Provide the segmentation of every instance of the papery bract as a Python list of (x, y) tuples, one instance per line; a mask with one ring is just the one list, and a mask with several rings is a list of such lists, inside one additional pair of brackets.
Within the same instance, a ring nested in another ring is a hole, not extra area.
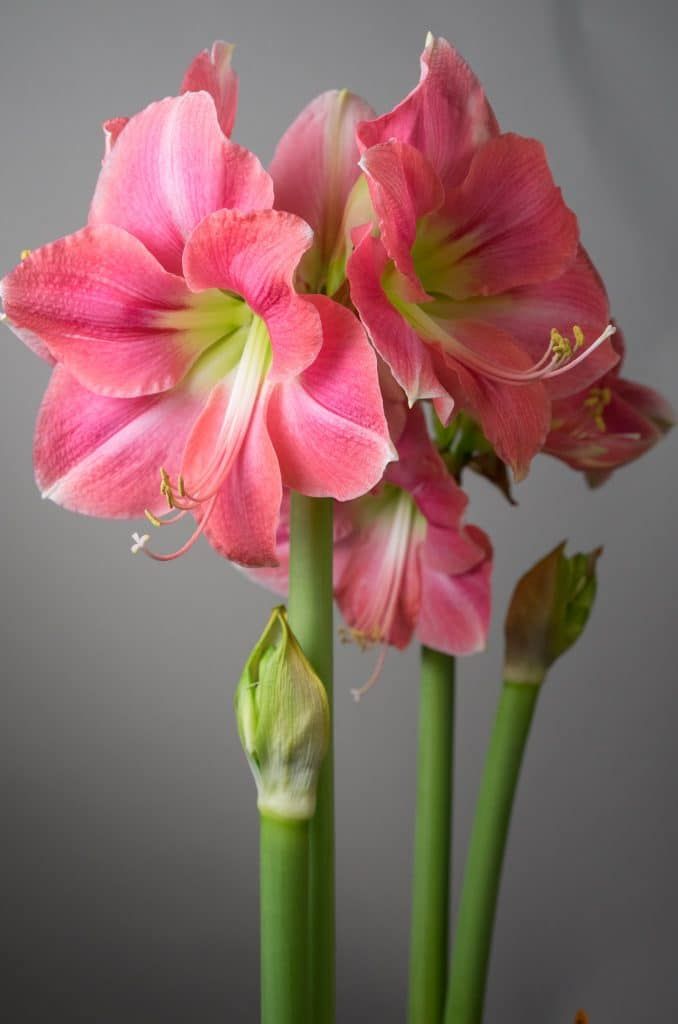
[[(183, 551), (202, 530), (220, 553), (249, 565), (275, 562), (275, 538), (283, 486), (346, 500), (363, 493), (379, 480), (392, 453), (379, 388), (376, 359), (355, 314), (323, 297), (299, 296), (292, 285), (298, 263), (313, 241), (310, 227), (295, 215), (272, 209), (272, 182), (255, 157), (223, 136), (213, 101), (203, 92), (155, 103), (129, 121), (104, 164), (92, 204), (88, 227), (34, 252), (1, 282), (7, 319), (18, 335), (58, 363), (38, 419), (35, 449), (36, 476), (43, 493), (64, 506), (87, 514), (126, 517), (148, 511), (152, 523), (165, 525), (193, 512), (199, 525)], [(174, 513), (168, 520), (158, 518), (168, 504)]]
[(594, 486), (604, 482), (614, 470), (640, 457), (658, 442), (674, 423), (674, 413), (666, 399), (656, 391), (620, 376), (625, 352), (623, 337), (618, 330), (613, 343), (620, 356), (620, 363), (589, 388), (553, 403), (551, 428), (544, 446), (544, 452), (561, 460), (574, 469), (584, 472), (589, 483)]
[(375, 346), (412, 402), (432, 398), (444, 422), (456, 405), (476, 417), (500, 456), (522, 477), (548, 433), (551, 395), (584, 387), (614, 364), (616, 357), (609, 343), (607, 298), (601, 282), (579, 244), (577, 221), (554, 184), (541, 143), (509, 134), (501, 135), (478, 80), (445, 40), (430, 39), (422, 59), (422, 82), (392, 113), (358, 127), (362, 168), (368, 182), (378, 233), (364, 231), (348, 264), (351, 295)]

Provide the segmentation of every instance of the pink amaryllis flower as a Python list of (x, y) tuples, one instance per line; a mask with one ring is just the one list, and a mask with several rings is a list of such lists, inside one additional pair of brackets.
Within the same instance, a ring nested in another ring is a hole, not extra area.
[(430, 397), (444, 422), (455, 405), (477, 418), (498, 453), (521, 478), (544, 441), (550, 422), (550, 395), (580, 391), (612, 366), (617, 358), (606, 340), (611, 333), (605, 289), (580, 245), (577, 222), (554, 183), (541, 143), (511, 134), (502, 134), (478, 80), (445, 40), (430, 38), (423, 55), (421, 82), (391, 113), (360, 125), (357, 132), (378, 232), (363, 230), (348, 266), (351, 296), (375, 345), (412, 402)]
[[(186, 70), (180, 89), (180, 93), (205, 91), (210, 95), (214, 102), (219, 123), (225, 135), (230, 137), (233, 130), (237, 110), (238, 94), (238, 78), (231, 65), (235, 45), (221, 41), (215, 41), (210, 49), (201, 51), (192, 61)], [(105, 141), (105, 156), (109, 153), (123, 129), (129, 121), (129, 117), (117, 117), (106, 120), (103, 126)]]
[(325, 290), (333, 295), (344, 281), (349, 227), (345, 221), (347, 202), (354, 186), (361, 175), (356, 130), (359, 123), (374, 116), (372, 108), (360, 97), (345, 90), (331, 90), (317, 97), (303, 109), (281, 138), (270, 166), (270, 172), (274, 182), (276, 207), (296, 214), (304, 219), (314, 229), (314, 243), (301, 262), (299, 270), (299, 286), (310, 293)]
[[(297, 295), (292, 284), (298, 262), (312, 243), (312, 229), (297, 216), (272, 209), (272, 181), (253, 155), (224, 137), (212, 98), (202, 92), (155, 103), (129, 121), (102, 167), (86, 228), (30, 254), (0, 285), (9, 324), (26, 343), (57, 364), (38, 418), (35, 445), (36, 479), (45, 496), (70, 509), (95, 516), (128, 517), (147, 513), (152, 523), (171, 523), (191, 512), (198, 522), (192, 537), (168, 559), (186, 550), (201, 532), (225, 556), (250, 565), (276, 562), (275, 541), (283, 484), (307, 494), (353, 498), (376, 484), (392, 454), (379, 388), (375, 356), (356, 316), (327, 298)], [(144, 548), (146, 536), (136, 536), (134, 549)]]
[[(379, 676), (388, 644), (403, 650), (415, 635), (421, 643), (453, 655), (473, 654), (485, 646), (490, 621), (492, 550), (488, 536), (477, 527), (462, 522), (469, 499), (449, 473), (429, 437), (422, 408), (420, 404), (410, 412), (397, 446), (400, 460), (388, 466), (383, 481), (369, 493), (356, 500), (335, 505), (334, 583), (336, 600), (348, 626), (347, 636), (363, 647), (374, 645), (382, 647), (376, 668), (365, 687), (353, 693), (359, 697)], [(289, 506), (286, 494), (277, 538), (278, 566), (250, 571), (251, 578), (284, 595), (287, 591), (289, 559)]]
[(620, 376), (625, 350), (622, 333), (618, 331), (613, 341), (621, 362), (589, 388), (553, 403), (551, 427), (543, 451), (558, 458), (576, 470), (582, 471), (591, 485), (595, 486), (605, 481), (614, 470), (640, 457), (652, 447), (674, 425), (674, 413), (666, 399), (656, 391)]

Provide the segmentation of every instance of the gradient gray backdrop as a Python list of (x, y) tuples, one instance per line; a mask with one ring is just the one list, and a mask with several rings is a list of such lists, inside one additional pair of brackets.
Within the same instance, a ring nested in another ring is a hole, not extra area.
[[(129, 556), (130, 525), (83, 519), (41, 501), (32, 481), (32, 424), (49, 372), (7, 331), (2, 334), (0, 437), (2, 493), (2, 905), (3, 1017), (15, 1024), (213, 1024), (257, 1020), (257, 827), (255, 795), (235, 732), (230, 701), (239, 669), (273, 602), (203, 544), (178, 563), (163, 568)], [(81, 227), (99, 167), (103, 118), (134, 112), (153, 98), (175, 92), (188, 59), (216, 36), (235, 41), (242, 93), (235, 137), (268, 160), (277, 138), (304, 103), (324, 88), (347, 85), (386, 110), (414, 84), (426, 29), (451, 37), (478, 71), (505, 127), (545, 139), (557, 178), (580, 218), (585, 242), (603, 272), (630, 345), (628, 372), (676, 397), (676, 11), (670, 0), (459, 0), (335, 0), (186, 0), (54, 0), (48, 3), (4, 1), (0, 25), (1, 184), (0, 237), (2, 272), (17, 262), (18, 253)], [(568, 1024), (581, 1004), (596, 1024), (678, 1020), (676, 969), (676, 753), (675, 437), (594, 494), (568, 469), (545, 458), (536, 465), (513, 512), (482, 481), (470, 481), (472, 519), (490, 531), (496, 544), (496, 615), (489, 652), (462, 665), (459, 694), (457, 849), (464, 847), (501, 665), (501, 622), (516, 576), (563, 537), (584, 548), (604, 542), (599, 601), (584, 640), (552, 673), (537, 716), (515, 814), (499, 912), (487, 1024)], [(358, 707), (348, 689), (368, 676), (372, 658), (340, 649), (337, 687), (339, 1010), (341, 1022), (404, 1021), (417, 693), (415, 649), (390, 659), (378, 688)]]

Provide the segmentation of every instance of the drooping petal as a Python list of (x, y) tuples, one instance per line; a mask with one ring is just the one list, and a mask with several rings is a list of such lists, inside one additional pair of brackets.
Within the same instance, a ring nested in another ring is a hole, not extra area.
[(373, 204), (377, 214), (384, 248), (399, 270), (406, 276), (413, 287), (411, 300), (427, 298), (419, 282), (411, 253), (416, 239), (418, 221), (424, 216), (438, 209), (445, 199), (442, 184), (431, 164), (419, 151), (404, 143), (392, 141), (369, 149), (362, 155), (361, 164), (367, 177)]
[(267, 430), (265, 402), (261, 402), (253, 414), (248, 431), (237, 457), (219, 492), (214, 510), (210, 516), (205, 529), (205, 535), (214, 548), (224, 557), (246, 566), (275, 566), (277, 562), (276, 534), (279, 521), (282, 496), (282, 487), (278, 460)]
[(414, 632), (421, 599), (421, 583), (417, 560), (417, 553), (422, 537), (412, 535), (413, 504), (408, 494), (384, 491), (352, 503), (336, 505), (336, 521), (334, 571), (335, 597), (344, 618), (359, 643), (388, 643), (400, 649), (407, 647)]
[[(539, 381), (526, 384), (511, 384), (500, 382), (470, 370), (459, 361), (440, 358), (437, 363), (437, 372), (459, 409), (465, 409), (480, 422), (485, 435), (501, 458), (511, 466), (518, 481), (526, 475), (532, 458), (542, 446), (550, 426), (550, 401), (545, 385)], [(483, 323), (477, 324), (469, 320), (455, 324), (457, 336), (466, 349), (489, 361), (493, 359), (504, 369), (525, 370), (531, 360), (517, 347), (510, 336)]]
[(114, 226), (87, 228), (34, 251), (1, 282), (0, 288), (9, 324), (30, 346), (35, 337), (87, 387), (102, 394), (129, 397), (167, 390), (179, 381), (205, 348), (214, 342), (224, 331), (217, 321), (196, 326), (195, 308), (210, 297), (193, 297), (182, 279), (167, 272), (136, 238)]
[(435, 566), (426, 561), (422, 563), (422, 589), (421, 606), (416, 632), (420, 643), (453, 656), (469, 655), (482, 650), (486, 644), (491, 612), (491, 546), (485, 534), (476, 527), (468, 526), (467, 530), (474, 542), (485, 551), (485, 559), (475, 567), (467, 572), (456, 575), (437, 570)]
[(252, 568), (241, 566), (250, 579), (275, 593), (286, 597), (289, 589), (290, 530), (290, 493), (288, 489), (284, 489), (276, 535), (276, 551), (277, 565)]
[(552, 279), (563, 273), (575, 259), (578, 242), (577, 218), (564, 203), (560, 189), (554, 184), (542, 143), (506, 133), (492, 139), (474, 154), (466, 178), (458, 186), (447, 191), (440, 221), (447, 226), (447, 238), (432, 247), (429, 259), (434, 264), (430, 271), (418, 268), (428, 292), (443, 293), (458, 301), (472, 296), (502, 293), (519, 286)]
[(421, 76), (419, 84), (404, 100), (389, 113), (359, 126), (358, 135), (361, 150), (393, 139), (410, 144), (426, 156), (445, 185), (455, 184), (464, 176), (471, 155), (475, 149), (499, 131), (497, 121), (477, 78), (455, 49), (444, 39), (430, 37), (421, 58)]
[(397, 382), (405, 392), (410, 404), (422, 398), (446, 397), (447, 393), (435, 375), (429, 347), (421, 339), (389, 301), (384, 292), (381, 281), (390, 261), (381, 241), (368, 234), (362, 240), (349, 260), (348, 269), (352, 299), (376, 349), (390, 368)]
[(320, 314), (323, 331), (323, 345), (316, 359), (301, 375), (282, 382), (272, 390), (269, 408), (269, 431), (279, 459), (284, 483), (290, 488), (312, 496), (331, 496), (343, 502), (363, 494), (378, 483), (386, 465), (395, 455), (389, 436), (379, 385), (376, 359), (360, 322), (352, 312), (325, 297), (309, 295), (308, 300)]
[(666, 398), (657, 391), (639, 383), (625, 378), (618, 377), (613, 385), (615, 396), (650, 422), (656, 426), (660, 433), (666, 433), (675, 423), (675, 414), (671, 405)]
[(205, 49), (196, 56), (185, 73), (180, 90), (181, 94), (204, 91), (210, 94), (215, 104), (219, 123), (224, 134), (229, 137), (232, 133), (237, 111), (238, 93), (238, 78), (231, 66), (234, 45), (221, 41), (215, 41), (210, 50)]
[(320, 95), (304, 108), (282, 137), (276, 149), (269, 169), (274, 182), (276, 207), (302, 217), (315, 231), (314, 247), (304, 258), (299, 272), (309, 290), (317, 291), (338, 244), (344, 211), (349, 194), (360, 174), (358, 148), (355, 133), (357, 123), (374, 115), (371, 107), (358, 96), (344, 90), (331, 90)]
[(165, 500), (160, 493), (159, 467), (164, 466), (173, 474), (178, 471), (186, 438), (201, 406), (197, 395), (181, 388), (162, 395), (125, 399), (102, 396), (87, 390), (63, 367), (56, 366), (37, 418), (34, 447), (36, 481), (44, 496), (70, 510), (94, 516), (111, 517), (134, 517), (142, 515), (146, 507), (157, 514), (166, 510)]
[(115, 224), (139, 238), (169, 271), (180, 274), (183, 248), (187, 238), (203, 218), (214, 211), (229, 208), (246, 211), (271, 207), (273, 199), (272, 181), (255, 156), (226, 138), (218, 123), (214, 101), (204, 93), (189, 92), (180, 97), (165, 99), (148, 107), (128, 122), (103, 166), (92, 203), (89, 220), (90, 225)]
[(216, 288), (234, 292), (243, 297), (251, 309), (264, 320), (269, 331), (273, 355), (270, 377), (272, 381), (300, 372), (313, 361), (322, 343), (322, 328), (317, 310), (309, 301), (295, 292), (293, 282), (295, 269), (301, 257), (312, 243), (312, 231), (306, 223), (292, 214), (271, 210), (245, 214), (231, 210), (222, 210), (206, 218), (190, 236), (184, 254), (184, 273), (189, 286), (195, 291)]

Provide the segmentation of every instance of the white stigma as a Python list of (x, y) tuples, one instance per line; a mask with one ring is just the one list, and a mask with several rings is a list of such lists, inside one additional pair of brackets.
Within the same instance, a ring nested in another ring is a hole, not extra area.
[(136, 531), (132, 535), (133, 544), (130, 549), (132, 554), (136, 554), (143, 549), (151, 537), (147, 534), (139, 535)]

